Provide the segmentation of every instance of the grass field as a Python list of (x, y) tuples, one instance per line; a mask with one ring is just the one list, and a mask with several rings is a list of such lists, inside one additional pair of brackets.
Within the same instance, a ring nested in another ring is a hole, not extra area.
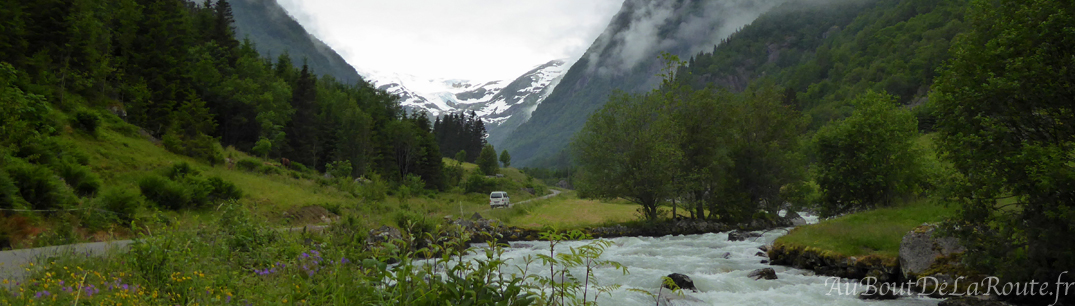
[(639, 219), (640, 215), (636, 209), (640, 206), (623, 201), (616, 201), (606, 202), (594, 200), (580, 199), (574, 191), (567, 191), (556, 197), (534, 201), (516, 206), (510, 209), (498, 209), (490, 212), (490, 216), (503, 220), (507, 225), (529, 228), (541, 228), (547, 226), (559, 229), (570, 229), (608, 224), (614, 222), (625, 222)]
[(777, 239), (775, 243), (819, 248), (847, 256), (875, 255), (892, 258), (897, 256), (902, 238), (908, 231), (926, 222), (938, 222), (953, 214), (955, 209), (938, 204), (929, 199), (921, 199), (900, 206), (873, 210), (822, 221), (817, 224), (803, 226), (793, 229), (789, 234)]

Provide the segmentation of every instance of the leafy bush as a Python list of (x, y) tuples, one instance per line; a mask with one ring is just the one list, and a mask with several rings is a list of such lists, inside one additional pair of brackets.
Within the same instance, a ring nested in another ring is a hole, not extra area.
[(277, 174), (277, 175), (282, 174), (283, 174), (283, 170), (282, 170), (278, 167), (271, 165), (261, 164), (258, 168), (258, 172), (268, 175)]
[(326, 165), (326, 170), (325, 172), (331, 175), (335, 178), (345, 179), (351, 176), (353, 168), (350, 161), (335, 161)]
[(59, 181), (51, 171), (45, 167), (24, 163), (13, 163), (7, 169), (8, 173), (18, 189), (20, 196), (29, 203), (32, 209), (43, 210), (59, 209), (69, 203), (73, 196), (70, 191)]
[(75, 111), (71, 125), (76, 128), (86, 132), (92, 135), (96, 133), (100, 123), (101, 119), (99, 115), (91, 110), (84, 109), (80, 109)]
[(87, 167), (81, 165), (69, 163), (61, 163), (55, 170), (65, 181), (68, 185), (72, 187), (79, 196), (89, 196), (95, 194), (100, 189), (102, 182), (100, 178)]
[(305, 165), (301, 163), (293, 161), (291, 163), (291, 168), (292, 168), (296, 171), (303, 173), (308, 173), (313, 171)]
[(497, 180), (494, 178), (488, 178), (477, 173), (478, 172), (473, 172), (467, 179), (465, 186), (465, 192), (470, 193), (488, 193), (494, 191), (498, 188), (497, 184)]
[(209, 196), (212, 201), (229, 200), (235, 200), (240, 199), (243, 195), (243, 191), (233, 183), (227, 181), (219, 177), (214, 176), (209, 178), (207, 181), (211, 189)]
[(189, 163), (181, 161), (181, 162), (176, 163), (166, 171), (167, 177), (171, 179), (176, 180), (186, 176), (196, 176), (200, 174), (200, 172), (192, 167)]
[(8, 174), (6, 170), (0, 168), (0, 209), (10, 209), (14, 207), (15, 200), (15, 196), (18, 192), (18, 190), (14, 183), (12, 179)]
[(110, 188), (103, 191), (95, 200), (100, 207), (115, 214), (117, 220), (123, 223), (130, 223), (143, 205), (144, 197), (134, 190), (127, 188)]
[(189, 207), (191, 200), (191, 194), (183, 185), (158, 175), (152, 175), (141, 179), (138, 183), (142, 195), (150, 202), (162, 207), (170, 209), (180, 209)]
[(241, 170), (250, 171), (256, 171), (262, 166), (262, 162), (256, 159), (252, 158), (244, 158), (236, 161), (236, 167)]
[(369, 177), (368, 181), (365, 181), (359, 190), (359, 196), (367, 202), (380, 202), (385, 200), (388, 189), (387, 185), (382, 178), (378, 174), (372, 173)]

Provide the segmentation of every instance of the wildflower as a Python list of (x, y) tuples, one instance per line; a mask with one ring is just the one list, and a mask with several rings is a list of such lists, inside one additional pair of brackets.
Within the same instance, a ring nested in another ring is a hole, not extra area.
[(231, 303), (230, 302), (232, 298), (233, 297), (229, 295), (227, 296), (226, 297), (225, 302), (227, 303)]
[(309, 255), (305, 252), (304, 252), (300, 255), (304, 258), (309, 258)]
[(52, 294), (48, 291), (47, 290), (43, 291), (40, 291), (36, 292), (35, 297), (36, 298), (41, 298), (44, 296), (49, 296)]

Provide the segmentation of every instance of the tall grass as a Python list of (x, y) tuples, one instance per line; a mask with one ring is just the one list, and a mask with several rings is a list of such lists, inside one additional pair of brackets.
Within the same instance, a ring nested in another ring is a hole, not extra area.
[(900, 242), (905, 234), (915, 227), (927, 222), (938, 222), (953, 214), (955, 209), (937, 203), (930, 199), (919, 199), (896, 207), (883, 208), (847, 215), (823, 221), (816, 224), (797, 227), (788, 234), (777, 239), (774, 243), (813, 247), (847, 256), (877, 255), (892, 258), (898, 256)]

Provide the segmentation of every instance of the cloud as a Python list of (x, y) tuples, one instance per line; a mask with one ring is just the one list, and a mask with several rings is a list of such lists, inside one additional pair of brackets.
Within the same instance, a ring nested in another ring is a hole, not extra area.
[(590, 69), (598, 69), (599, 74), (617, 74), (630, 70), (642, 62), (654, 59), (661, 50), (676, 53), (681, 56), (689, 56), (708, 49), (754, 20), (763, 13), (787, 0), (736, 0), (714, 1), (690, 0), (678, 4), (674, 1), (660, 1), (628, 0), (624, 5), (625, 9), (617, 19), (622, 19), (624, 27), (602, 34), (589, 58)]
[(578, 58), (605, 27), (623, 0), (525, 0), (513, 1), (491, 0), (401, 0), (384, 1), (280, 0), (281, 4), (305, 27), (339, 52), (356, 68), (410, 74), (427, 77), (456, 78), (479, 80), (511, 78), (553, 59)]

